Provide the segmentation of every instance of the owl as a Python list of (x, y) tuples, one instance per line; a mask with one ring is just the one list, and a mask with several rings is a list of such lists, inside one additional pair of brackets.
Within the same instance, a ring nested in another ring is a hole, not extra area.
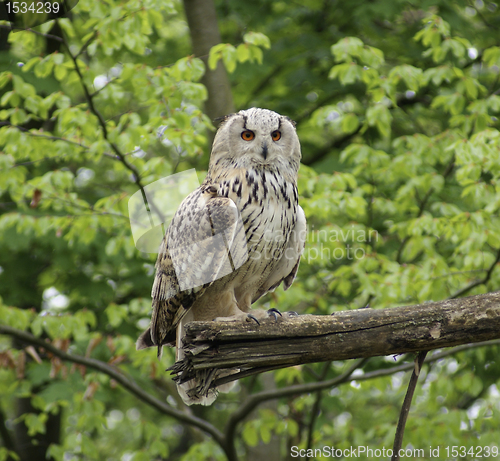
[[(182, 342), (185, 323), (192, 321), (257, 321), (269, 317), (271, 313), (258, 309), (250, 309), (254, 302), (283, 283), (283, 287), (286, 291), (294, 281), (305, 242), (306, 226), (305, 214), (298, 203), (297, 177), (301, 156), (300, 145), (293, 120), (267, 109), (251, 108), (225, 117), (215, 136), (207, 175), (201, 186), (186, 197), (177, 210), (166, 232), (159, 251), (152, 293), (152, 317), (150, 327), (137, 339), (137, 349), (156, 346), (160, 357), (163, 345), (176, 346), (176, 360), (183, 359)], [(234, 382), (209, 390), (204, 389), (193, 379), (177, 386), (184, 403), (210, 405), (215, 399), (218, 391), (228, 392)], [(238, 370), (222, 370), (217, 377), (221, 377)]]

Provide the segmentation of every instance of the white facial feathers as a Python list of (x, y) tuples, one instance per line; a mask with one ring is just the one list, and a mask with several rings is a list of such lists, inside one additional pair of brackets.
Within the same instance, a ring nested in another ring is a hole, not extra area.
[(222, 123), (215, 137), (210, 164), (212, 164), (221, 159), (230, 159), (234, 161), (244, 160), (244, 163), (255, 162), (264, 164), (285, 163), (291, 164), (293, 169), (297, 169), (301, 158), (300, 145), (293, 122), (289, 118), (267, 109), (251, 108), (226, 117)]

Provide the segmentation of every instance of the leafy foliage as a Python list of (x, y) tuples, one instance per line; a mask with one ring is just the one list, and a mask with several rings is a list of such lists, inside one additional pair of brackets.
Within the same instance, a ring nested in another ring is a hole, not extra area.
[[(272, 109), (296, 119), (304, 153), (298, 186), (309, 225), (308, 241), (297, 279), (289, 291), (278, 290), (261, 301), (267, 307), (321, 314), (348, 308), (387, 307), (497, 290), (500, 284), (500, 124), (500, 44), (497, 39), (500, 15), (495, 4), (482, 2), (421, 2), (420, 6), (384, 0), (336, 3), (312, 0), (296, 3), (276, 1), (242, 2), (230, 0), (217, 5), (223, 43), (211, 48), (208, 69), (221, 60), (230, 72), (237, 109), (254, 105)], [(114, 365), (174, 410), (183, 407), (164, 368), (175, 360), (170, 349), (158, 363), (154, 351), (135, 351), (134, 339), (149, 322), (150, 294), (155, 256), (139, 253), (131, 238), (127, 202), (133, 193), (158, 179), (189, 168), (206, 169), (210, 122), (201, 110), (207, 89), (198, 81), (207, 70), (201, 58), (190, 56), (188, 30), (178, 1), (137, 0), (96, 2), (81, 0), (69, 18), (52, 21), (30, 31), (6, 32), (0, 61), (0, 324), (34, 333), (58, 348)], [(2, 337), (0, 348), (0, 419), (8, 434), (21, 427), (31, 440), (49, 440), (48, 455), (54, 459), (188, 460), (227, 459), (227, 445), (136, 399), (106, 374), (64, 361), (42, 350)], [(279, 399), (283, 387), (339, 376), (348, 364), (336, 363), (279, 370), (270, 381), (277, 387), (276, 402), (244, 421), (231, 419), (248, 395), (264, 389), (264, 378), (241, 380), (238, 392), (220, 396), (213, 408), (193, 409), (197, 417), (222, 431), (226, 424), (239, 424), (232, 434), (240, 459), (257, 459), (259, 447), (276, 445), (289, 457), (291, 448), (350, 447), (390, 448), (407, 378), (393, 371), (393, 359), (374, 358), (360, 366), (349, 383), (321, 393)], [(415, 448), (496, 445), (500, 439), (499, 345), (466, 350), (424, 368), (404, 440)], [(0, 438), (0, 459), (19, 459), (8, 439)], [(63, 422), (60, 436), (49, 431), (54, 418)], [(29, 401), (30, 409), (17, 413), (15, 401)]]

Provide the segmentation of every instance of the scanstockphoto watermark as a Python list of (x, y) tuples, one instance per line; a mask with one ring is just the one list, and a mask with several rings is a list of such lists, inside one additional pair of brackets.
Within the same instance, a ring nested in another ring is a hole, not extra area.
[[(387, 459), (393, 456), (393, 449), (381, 448), (374, 449), (367, 446), (360, 446), (345, 448), (336, 448), (332, 446), (325, 446), (321, 448), (311, 449), (300, 449), (296, 446), (291, 446), (291, 457), (294, 458), (349, 458), (378, 458)], [(411, 458), (426, 458), (426, 450), (422, 449), (407, 448), (409, 449), (399, 449), (399, 455), (402, 459), (404, 457)], [(432, 454), (432, 448), (431, 448), (429, 457), (439, 456), (439, 446), (435, 455)]]
[[(439, 458), (443, 456), (455, 458), (469, 456), (479, 458), (497, 458), (499, 454), (499, 447), (496, 445), (492, 445), (478, 446), (430, 446), (427, 448), (401, 448), (398, 452), (400, 458), (427, 459)], [(393, 457), (394, 450), (390, 448), (371, 448), (368, 446), (358, 446), (340, 449), (333, 446), (323, 446), (322, 448), (308, 449), (302, 449), (297, 446), (292, 446), (290, 454), (292, 458), (302, 459), (306, 457), (310, 459), (317, 458), (331, 458), (344, 459), (349, 458), (388, 459)]]

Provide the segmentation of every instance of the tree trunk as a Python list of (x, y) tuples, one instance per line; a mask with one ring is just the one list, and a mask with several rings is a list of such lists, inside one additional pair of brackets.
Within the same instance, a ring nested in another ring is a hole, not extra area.
[[(16, 438), (17, 453), (20, 455), (20, 461), (42, 461), (53, 460), (53, 458), (47, 458), (47, 450), (51, 444), (60, 444), (61, 415), (61, 411), (55, 414), (49, 413), (45, 426), (45, 433), (32, 436), (28, 435), (28, 430), (23, 421), (17, 422), (14, 427)], [(40, 411), (34, 408), (31, 404), (31, 398), (19, 398), (17, 401), (17, 417), (31, 413), (40, 414)]]
[(208, 67), (208, 55), (211, 47), (221, 43), (220, 33), (218, 27), (214, 0), (183, 0), (184, 8), (190, 32), (193, 50), (195, 56), (200, 58), (204, 61), (206, 68), (206, 72), (201, 81), (206, 87), (208, 91), (208, 98), (205, 104), (205, 111), (212, 121), (218, 118), (234, 112), (234, 107), (230, 85), (227, 73), (222, 61), (219, 61), (216, 69), (212, 71)]

